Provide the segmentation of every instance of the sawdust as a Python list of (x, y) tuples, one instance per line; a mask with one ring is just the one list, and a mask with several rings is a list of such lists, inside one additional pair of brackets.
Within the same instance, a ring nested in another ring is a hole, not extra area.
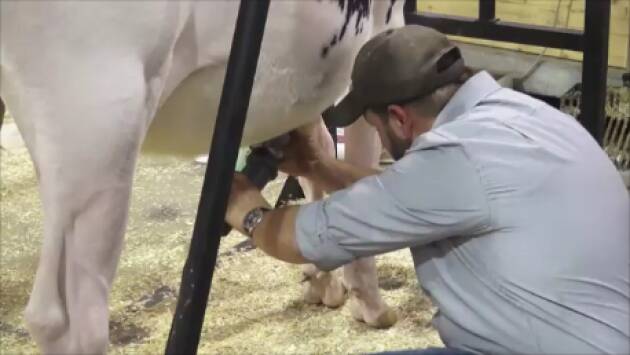
[[(258, 250), (234, 249), (245, 238), (233, 232), (222, 241), (219, 266), (215, 274), (199, 350), (199, 354), (306, 353), (359, 353), (440, 345), (440, 341), (430, 322), (433, 310), (427, 298), (419, 296), (409, 252), (405, 250), (379, 257), (379, 277), (384, 299), (398, 311), (401, 320), (389, 330), (375, 330), (353, 320), (347, 306), (337, 310), (306, 304), (301, 299), (301, 268), (270, 259)], [(144, 156), (140, 159), (135, 181), (125, 247), (111, 295), (111, 354), (152, 354), (163, 353), (175, 305), (179, 281), (194, 221), (204, 167), (190, 161), (175, 158)], [(34, 170), (25, 148), (1, 152), (0, 231), (0, 354), (24, 354), (37, 353), (37, 349), (28, 334), (21, 315), (31, 289), (40, 249), (42, 228), (41, 207)], [(283, 181), (280, 177), (266, 189), (265, 194), (272, 201), (279, 194)]]

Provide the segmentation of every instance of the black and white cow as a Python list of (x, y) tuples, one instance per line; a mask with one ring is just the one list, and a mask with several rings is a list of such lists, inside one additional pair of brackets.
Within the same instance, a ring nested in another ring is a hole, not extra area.
[[(44, 232), (40, 260), (25, 317), (32, 335), (44, 353), (105, 353), (108, 345), (108, 297), (123, 244), (134, 167), (141, 148), (157, 152), (191, 155), (204, 153), (210, 141), (219, 98), (238, 9), (239, 1), (3, 1), (0, 5), (0, 94), (16, 121), (36, 168), (44, 211)], [(254, 144), (320, 119), (320, 113), (347, 88), (353, 59), (361, 45), (378, 31), (403, 25), (403, 0), (305, 0), (297, 1), (272, 1), (242, 144)], [(364, 259), (345, 267), (345, 284), (351, 289), (354, 316), (374, 326), (387, 326), (396, 320), (386, 315), (392, 313), (379, 296), (373, 259)], [(351, 157), (359, 157), (359, 163), (371, 165), (378, 159), (376, 135), (360, 124), (349, 130), (346, 136), (362, 138), (356, 145), (348, 142)], [(311, 285), (306, 298), (334, 306), (340, 303), (338, 291), (340, 281), (330, 277), (328, 282)]]

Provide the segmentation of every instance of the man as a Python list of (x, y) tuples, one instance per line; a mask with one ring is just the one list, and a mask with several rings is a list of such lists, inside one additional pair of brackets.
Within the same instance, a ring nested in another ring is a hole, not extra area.
[(252, 237), (255, 244), (270, 256), (292, 263), (312, 263), (328, 271), (354, 259), (410, 247), (419, 282), (438, 308), (434, 323), (444, 343), (450, 350), (477, 353), (630, 353), (629, 309), (630, 295), (629, 272), (629, 198), (618, 173), (600, 147), (574, 119), (533, 98), (502, 87), (486, 72), (472, 73), (464, 64), (458, 49), (440, 33), (421, 26), (408, 26), (381, 34), (365, 44), (357, 56), (352, 75), (352, 90), (329, 114), (339, 123), (347, 125), (362, 115), (377, 131), (396, 163), (383, 172), (354, 167), (343, 162), (326, 158), (317, 151), (317, 131), (295, 133), (283, 170), (311, 178), (333, 193), (325, 200), (271, 211), (259, 192), (237, 173), (226, 218), (230, 224)]

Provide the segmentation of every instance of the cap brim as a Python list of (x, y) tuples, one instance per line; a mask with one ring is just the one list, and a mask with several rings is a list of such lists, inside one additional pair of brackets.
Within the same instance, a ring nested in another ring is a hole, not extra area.
[(356, 98), (356, 94), (351, 90), (337, 105), (327, 108), (321, 115), (328, 126), (337, 127), (345, 127), (355, 122), (365, 111), (365, 107)]

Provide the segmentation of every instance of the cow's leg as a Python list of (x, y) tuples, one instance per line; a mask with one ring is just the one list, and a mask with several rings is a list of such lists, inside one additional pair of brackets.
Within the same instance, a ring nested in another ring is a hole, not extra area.
[[(349, 291), (351, 311), (356, 320), (365, 321), (368, 325), (379, 328), (391, 327), (397, 320), (396, 313), (386, 305), (379, 292), (378, 281), (374, 257), (366, 257), (353, 262), (343, 267), (345, 286)], [(376, 131), (363, 120), (359, 120), (344, 130), (345, 146), (345, 155), (344, 160), (355, 165), (370, 167), (376, 167), (379, 161), (381, 150), (381, 143)]]
[(111, 66), (104, 66), (90, 73), (93, 77), (83, 81), (80, 89), (75, 85), (61, 85), (67, 80), (47, 86), (56, 90), (40, 90), (24, 101), (34, 105), (20, 107), (20, 99), (13, 114), (20, 127), (34, 161), (39, 181), (44, 213), (44, 233), (40, 259), (31, 295), (25, 311), (25, 318), (31, 334), (44, 354), (84, 354), (105, 353), (108, 345), (108, 298), (123, 243), (133, 173), (139, 146), (148, 121), (147, 95), (142, 66), (129, 63), (116, 63), (112, 60)]
[[(338, 270), (330, 272), (325, 272), (318, 269), (313, 265), (304, 265), (303, 272), (306, 281), (304, 289), (304, 298), (306, 302), (316, 304), (322, 303), (327, 306), (335, 308), (341, 306), (345, 301), (345, 289), (340, 279)], [(325, 191), (307, 179), (303, 178), (297, 178), (300, 184), (308, 201), (313, 201), (322, 199), (325, 195)], [(322, 120), (318, 128), (322, 131), (320, 143), (325, 151), (332, 157), (335, 153), (334, 143), (323, 121)]]

